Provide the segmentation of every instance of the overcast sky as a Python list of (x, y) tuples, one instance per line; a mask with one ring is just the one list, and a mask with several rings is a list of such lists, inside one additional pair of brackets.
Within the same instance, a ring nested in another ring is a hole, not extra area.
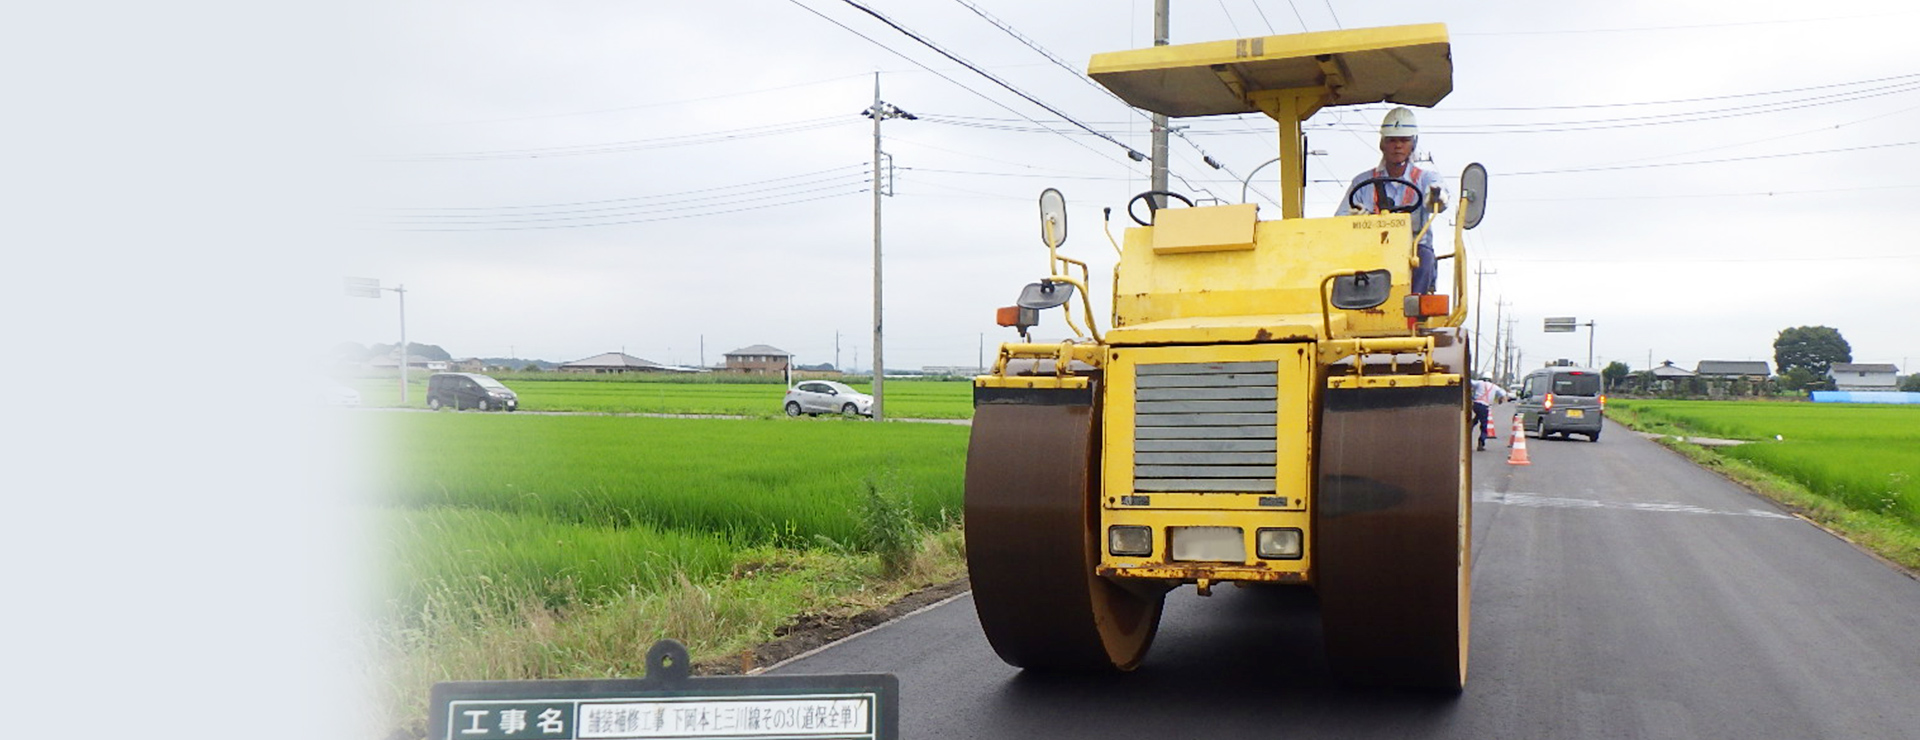
[[(860, 0), (905, 28), (1058, 110), (1045, 110), (841, 0), (717, 0), (695, 3), (523, 3), (463, 1), (391, 3), (369, 20), (378, 38), (360, 58), (377, 76), (364, 101), (364, 153), (376, 162), (359, 193), (369, 227), (324, 255), (326, 273), (406, 285), (408, 336), (464, 356), (511, 356), (566, 361), (616, 349), (666, 364), (718, 363), (723, 352), (753, 344), (773, 344), (805, 363), (871, 364), (872, 204), (867, 182), (875, 72), (885, 100), (920, 117), (884, 123), (894, 195), (884, 199), (887, 367), (970, 364), (1010, 334), (991, 319), (1044, 265), (1034, 198), (1046, 186), (1061, 189), (1070, 205), (1068, 253), (1093, 262), (1098, 276), (1113, 262), (1100, 217), (1111, 206), (1117, 237), (1128, 197), (1147, 188), (1147, 166), (1061, 118), (1062, 113), (1143, 152), (1149, 147), (1147, 120), (1082, 77), (1091, 54), (1151, 45), (1151, 1)], [(1920, 262), (1909, 219), (1920, 155), (1920, 61), (1909, 32), (1920, 14), (1910, 3), (1650, 2), (1599, 3), (1175, 0), (1170, 24), (1174, 44), (1307, 31), (1440, 21), (1452, 37), (1454, 94), (1419, 115), (1422, 154), (1451, 179), (1476, 160), (1492, 172), (1487, 220), (1468, 239), (1473, 262), (1488, 272), (1475, 303), (1490, 348), (1496, 309), (1512, 323), (1526, 366), (1561, 357), (1585, 362), (1589, 334), (1543, 334), (1548, 315), (1593, 321), (1596, 363), (1766, 359), (1781, 328), (1832, 325), (1852, 343), (1855, 361), (1911, 364), (1920, 358), (1910, 303)], [(1276, 217), (1274, 150), (1273, 124), (1261, 116), (1185, 119), (1171, 148), (1174, 190), (1239, 203), (1245, 177), (1266, 218)], [(1373, 163), (1381, 105), (1325, 110), (1310, 121), (1309, 215), (1330, 214), (1346, 180)], [(322, 344), (397, 340), (396, 305), (327, 295), (334, 327)]]

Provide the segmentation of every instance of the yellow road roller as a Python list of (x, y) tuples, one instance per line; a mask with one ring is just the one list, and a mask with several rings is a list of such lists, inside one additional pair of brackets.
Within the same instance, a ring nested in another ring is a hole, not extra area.
[[(1096, 55), (1088, 74), (1134, 106), (1174, 117), (1261, 112), (1279, 123), (1281, 218), (1263, 221), (1252, 204), (1154, 208), (1119, 240), (1108, 328), (1096, 325), (1087, 263), (1061, 254), (1067, 208), (1057, 191), (1042, 193), (1040, 211), (1049, 269), (997, 317), (1022, 337), (1000, 347), (993, 369), (974, 380), (975, 413), (966, 468), (965, 514), (968, 561), (978, 618), (995, 652), (1008, 663), (1028, 670), (1130, 670), (1148, 653), (1168, 591), (1191, 584), (1204, 596), (1222, 585), (1312, 589), (1317, 595), (1329, 665), (1340, 679), (1361, 683), (1458, 689), (1464, 684), (1468, 648), (1470, 535), (1469, 348), (1463, 332), (1464, 230), (1478, 224), (1484, 208), (1486, 170), (1470, 164), (1460, 182), (1452, 252), (1438, 260), (1453, 275), (1451, 296), (1412, 291), (1417, 255), (1412, 210), (1439, 211), (1439, 193), (1391, 211), (1305, 218), (1302, 122), (1323, 107), (1378, 103), (1432, 107), (1453, 88), (1446, 27), (1431, 24), (1299, 34), (1150, 48)], [(1058, 308), (1076, 339), (1035, 343), (1028, 330)]]

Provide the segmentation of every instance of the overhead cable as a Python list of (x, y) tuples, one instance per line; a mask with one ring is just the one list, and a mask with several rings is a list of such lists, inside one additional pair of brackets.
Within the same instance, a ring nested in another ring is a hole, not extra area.
[(1144, 161), (1146, 156), (1110, 135), (1089, 126), (938, 45), (927, 38), (907, 28), (856, 0), (841, 0), (847, 4), (875, 18), (888, 26), (1022, 98), (1059, 117), (1069, 123), (1093, 134), (1125, 150), (1129, 158), (1138, 161)]
[[(798, 0), (787, 0), (792, 4), (855, 35), (860, 37), (942, 79), (1030, 122), (1045, 127), (1039, 121), (971, 87), (960, 82), (906, 54), (806, 5)], [(1065, 138), (1104, 157), (1108, 155), (1070, 137)], [(1054, 131), (1064, 137), (1066, 132)]]

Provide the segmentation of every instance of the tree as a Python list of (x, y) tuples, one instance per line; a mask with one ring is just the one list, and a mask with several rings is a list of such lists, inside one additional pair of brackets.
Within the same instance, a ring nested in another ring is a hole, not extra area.
[(1627, 364), (1617, 361), (1612, 361), (1601, 372), (1609, 389), (1616, 388), (1630, 374), (1631, 370)]
[(1898, 390), (1908, 392), (1920, 392), (1920, 374), (1908, 375), (1901, 379), (1898, 386)]
[(1804, 367), (1793, 367), (1779, 373), (1779, 387), (1785, 390), (1796, 391), (1808, 390), (1810, 385), (1818, 383), (1820, 379), (1810, 370)]
[(1802, 326), (1782, 330), (1774, 342), (1776, 371), (1783, 374), (1794, 368), (1805, 368), (1817, 378), (1828, 376), (1832, 363), (1852, 362), (1851, 347), (1836, 329), (1824, 326)]

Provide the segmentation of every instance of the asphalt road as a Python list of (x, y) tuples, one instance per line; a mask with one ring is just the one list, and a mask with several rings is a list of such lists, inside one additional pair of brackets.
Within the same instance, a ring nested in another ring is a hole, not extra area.
[(1507, 466), (1505, 439), (1476, 455), (1472, 648), (1468, 687), (1458, 695), (1345, 687), (1328, 677), (1311, 594), (1218, 588), (1210, 598), (1184, 587), (1170, 595), (1161, 631), (1143, 666), (1128, 675), (1028, 676), (1000, 662), (981, 635), (970, 597), (963, 597), (780, 667), (775, 673), (890, 672), (901, 680), (903, 738), (1197, 738), (1201, 737), (1504, 738), (1920, 738), (1920, 583), (1834, 537), (1611, 422), (1599, 442), (1528, 439), (1532, 466)]

